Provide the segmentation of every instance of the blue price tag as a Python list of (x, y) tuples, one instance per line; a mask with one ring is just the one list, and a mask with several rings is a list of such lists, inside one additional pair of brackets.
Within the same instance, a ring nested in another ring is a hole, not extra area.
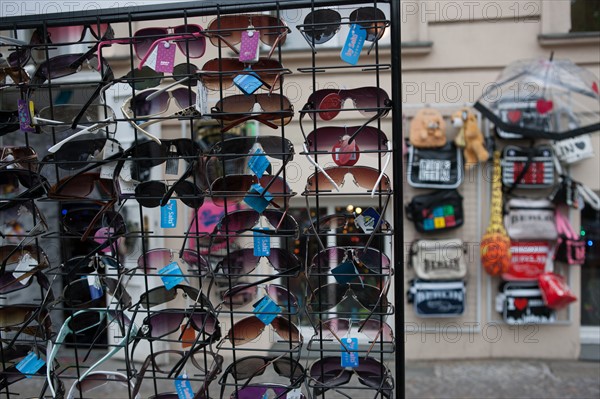
[[(259, 213), (262, 213), (268, 206), (273, 197), (268, 191), (266, 193), (264, 188), (259, 184), (252, 185), (244, 199), (244, 202), (250, 206), (253, 209)], [(264, 195), (260, 196), (259, 195), (263, 194), (264, 191)]]
[(265, 325), (269, 325), (277, 316), (281, 312), (281, 308), (268, 296), (264, 296), (261, 300), (254, 305), (254, 312), (257, 318), (262, 321)]
[(347, 368), (345, 367), (355, 368), (359, 366), (359, 356), (357, 351), (358, 347), (358, 338), (343, 338), (342, 340), (344, 345), (342, 345), (341, 364), (342, 367)]
[(181, 376), (177, 377), (174, 381), (175, 388), (179, 399), (193, 399), (194, 393), (190, 382), (188, 378), (187, 373), (184, 372)]
[(45, 365), (45, 361), (38, 357), (34, 352), (30, 352), (29, 354), (16, 365), (17, 370), (24, 374), (27, 378), (31, 378), (35, 374)]
[(346, 284), (356, 279), (359, 275), (359, 274), (354, 264), (350, 261), (346, 260), (339, 265), (333, 269), (331, 271), (334, 276), (336, 280), (339, 284)]
[(171, 199), (167, 204), (161, 207), (161, 228), (175, 228), (177, 223), (177, 202), (175, 199)]
[[(270, 256), (270, 237), (267, 235), (258, 231), (254, 231), (253, 237), (254, 241), (254, 247), (253, 256)], [(268, 228), (256, 228), (262, 230), (268, 230)]]
[[(258, 80), (258, 75), (254, 72), (250, 72), (246, 74), (240, 74), (236, 76), (233, 80), (234, 84), (246, 95), (250, 95), (260, 88), (263, 84), (259, 78)], [(252, 69), (246, 68), (245, 71), (249, 71)]]
[(98, 273), (93, 273), (87, 276), (87, 280), (89, 288), (90, 296), (92, 300), (98, 299), (102, 297), (103, 293), (103, 289), (100, 280)]
[[(368, 234), (372, 233), (381, 216), (379, 214), (374, 208), (370, 207), (363, 211), (360, 215), (355, 218), (355, 222), (358, 227), (360, 227), (363, 232)], [(379, 227), (381, 228), (386, 222), (382, 221)]]
[(172, 262), (166, 266), (158, 271), (158, 273), (165, 287), (169, 290), (181, 283), (185, 281), (183, 274), (179, 266), (176, 262)]
[(367, 31), (358, 24), (351, 24), (349, 32), (346, 41), (341, 51), (340, 56), (343, 61), (352, 65), (356, 65), (358, 61), (367, 36)]
[(252, 158), (248, 162), (249, 168), (253, 171), (256, 176), (262, 176), (270, 165), (270, 162), (264, 154), (264, 150), (263, 152), (259, 147), (250, 158)]

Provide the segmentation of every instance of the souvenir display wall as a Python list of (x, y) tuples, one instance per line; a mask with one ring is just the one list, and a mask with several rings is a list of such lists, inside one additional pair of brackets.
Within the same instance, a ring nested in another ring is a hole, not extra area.
[[(400, 134), (399, 107), (392, 96), (399, 93), (382, 79), (382, 71), (400, 70), (381, 59), (379, 42), (386, 34), (399, 44), (399, 28), (392, 25), (391, 14), (399, 15), (398, 4), (301, 1), (238, 4), (224, 3), (139, 7), (121, 10), (5, 20), (0, 24), (1, 110), (0, 218), (2, 222), (0, 302), (1, 363), (0, 394), (9, 399), (38, 388), (31, 396), (59, 398), (259, 398), (396, 397), (402, 366), (396, 344), (394, 285), (402, 287), (402, 272), (395, 273), (394, 261), (403, 248), (395, 230), (397, 199), (393, 197), (402, 166), (394, 173), (393, 137)], [(461, 195), (451, 190), (443, 210), (447, 229), (462, 224)], [(346, 207), (334, 214), (322, 213), (322, 204), (339, 198), (368, 199), (372, 205), (363, 209)], [(288, 97), (286, 87), (296, 74), (314, 82), (299, 105)], [(295, 43), (309, 55), (300, 69), (286, 68), (292, 32), (303, 41)], [(332, 89), (327, 85), (340, 70), (368, 76), (369, 85), (354, 86), (351, 78)], [(335, 59), (320, 57), (334, 37), (342, 46)], [(292, 161), (307, 162), (299, 182), (290, 178)], [(302, 20), (285, 21), (288, 9), (301, 13)], [(432, 229), (431, 219), (416, 217), (424, 230)], [(431, 203), (425, 199), (414, 206), (417, 215)], [(450, 154), (460, 161), (462, 155), (452, 146)], [(301, 197), (302, 208), (289, 205)]]

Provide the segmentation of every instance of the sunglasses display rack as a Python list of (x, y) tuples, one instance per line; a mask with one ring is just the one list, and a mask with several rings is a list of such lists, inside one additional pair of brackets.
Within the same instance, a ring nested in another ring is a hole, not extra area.
[[(0, 351), (0, 398), (150, 398), (155, 399), (264, 398), (397, 398), (404, 390), (404, 312), (394, 287), (403, 287), (402, 177), (400, 84), (400, 46), (400, 4), (394, 1), (309, 0), (222, 2), (195, 2), (5, 18), (0, 23)], [(330, 56), (333, 41), (342, 42), (340, 56)], [(290, 86), (303, 88), (297, 97), (288, 96)], [(300, 44), (306, 56), (297, 57), (292, 46)], [(362, 85), (353, 87), (353, 77), (360, 73)], [(379, 42), (391, 38), (391, 49)]]

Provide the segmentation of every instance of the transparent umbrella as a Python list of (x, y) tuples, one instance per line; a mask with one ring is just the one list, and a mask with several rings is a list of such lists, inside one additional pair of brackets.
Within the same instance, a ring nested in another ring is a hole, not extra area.
[(514, 62), (505, 68), (495, 84), (488, 87), (474, 106), (478, 110), (495, 125), (499, 135), (504, 138), (541, 138), (560, 140), (600, 131), (600, 102), (598, 78), (592, 73), (568, 60), (554, 60), (552, 55), (549, 59), (525, 60)]

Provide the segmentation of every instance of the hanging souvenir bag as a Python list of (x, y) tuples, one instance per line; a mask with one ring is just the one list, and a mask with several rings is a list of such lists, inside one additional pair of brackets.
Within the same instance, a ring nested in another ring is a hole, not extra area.
[(554, 257), (555, 260), (566, 263), (570, 265), (582, 264), (585, 263), (585, 253), (586, 249), (584, 240), (576, 233), (565, 216), (557, 210), (555, 215), (558, 235)]
[(527, 324), (550, 324), (556, 322), (556, 314), (553, 309), (546, 306), (540, 289), (537, 281), (531, 282), (502, 282), (500, 292), (496, 297), (496, 309), (502, 316), (505, 322), (510, 325)]
[(510, 265), (506, 273), (502, 274), (502, 279), (509, 281), (518, 280), (536, 280), (538, 276), (547, 270), (551, 270), (553, 266), (551, 252), (551, 244), (547, 241), (511, 241), (511, 260)]
[(547, 272), (538, 277), (538, 281), (539, 285), (545, 305), (549, 308), (557, 310), (564, 308), (569, 304), (576, 301), (577, 299), (570, 290), (565, 281), (564, 277), (560, 275), (551, 272)]
[(505, 186), (511, 188), (530, 188), (534, 189), (550, 187), (554, 184), (554, 171), (553, 152), (551, 147), (546, 145), (534, 147), (524, 147), (509, 145), (504, 148), (502, 159), (502, 181)]
[(410, 281), (410, 287), (407, 293), (407, 299), (409, 304), (413, 304), (415, 314), (420, 317), (457, 317), (464, 313), (466, 301), (466, 290), (464, 281), (423, 281), (418, 279)]
[(565, 164), (572, 164), (585, 159), (594, 157), (594, 153), (590, 134), (585, 134), (573, 138), (569, 138), (552, 142), (552, 146), (559, 161)]
[(485, 234), (482, 238), (480, 246), (480, 252), (482, 265), (487, 273), (493, 276), (501, 275), (507, 271), (510, 265), (510, 240), (504, 227), (502, 217), (502, 190), (501, 175), (500, 152), (495, 150), (494, 157), (490, 222)]
[(463, 197), (455, 190), (441, 190), (428, 194), (415, 196), (409, 204), (405, 207), (407, 219), (414, 223), (416, 230), (422, 233), (438, 232), (460, 227), (463, 223)]
[(417, 277), (424, 280), (454, 280), (465, 279), (467, 272), (467, 266), (464, 254), (464, 246), (462, 240), (458, 239), (450, 239), (446, 240), (417, 240), (411, 245), (409, 257), (409, 266), (413, 268)]
[(555, 210), (554, 206), (549, 200), (545, 199), (513, 198), (507, 202), (506, 206), (507, 212), (504, 219), (506, 229), (509, 237), (513, 240), (542, 240), (555, 241), (557, 238), (557, 232), (555, 220)]
[(453, 142), (448, 142), (443, 147), (434, 149), (420, 149), (413, 146), (409, 147), (407, 175), (409, 185), (416, 188), (449, 189), (455, 189), (459, 187), (463, 179), (463, 164), (462, 153), (459, 148), (455, 146)]

